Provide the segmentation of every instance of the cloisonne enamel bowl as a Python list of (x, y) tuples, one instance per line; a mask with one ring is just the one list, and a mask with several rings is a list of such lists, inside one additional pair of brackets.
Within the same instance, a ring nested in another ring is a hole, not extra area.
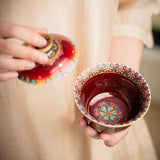
[(80, 74), (75, 82), (74, 91), (75, 102), (77, 106), (80, 111), (84, 116), (87, 124), (91, 126), (99, 132), (106, 131), (110, 133), (115, 133), (119, 131), (123, 130), (143, 117), (147, 112), (149, 108), (151, 99), (151, 95), (149, 87), (146, 81), (142, 76), (142, 75), (131, 68), (127, 67), (127, 66), (116, 63), (102, 63), (95, 66), (90, 67), (85, 70)]
[(36, 85), (41, 85), (46, 84), (51, 81), (55, 81), (60, 79), (67, 75), (67, 74), (71, 72), (77, 63), (79, 58), (79, 52), (74, 42), (72, 41), (67, 37), (63, 35), (55, 34), (41, 34), (47, 41), (47, 45), (43, 48), (35, 48), (36, 47), (29, 45), (31, 44), (24, 44), (28, 47), (34, 48), (42, 52), (46, 53), (48, 56), (49, 61), (45, 65), (37, 64), (36, 65), (32, 70), (23, 71), (19, 72), (19, 79), (27, 83), (33, 84)]

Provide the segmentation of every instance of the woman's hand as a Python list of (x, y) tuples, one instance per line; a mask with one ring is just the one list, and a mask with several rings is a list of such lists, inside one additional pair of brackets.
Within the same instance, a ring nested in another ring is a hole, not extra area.
[[(137, 71), (139, 71), (142, 53), (143, 51), (143, 42), (135, 38), (131, 37), (113, 37), (112, 40), (110, 52), (109, 59), (110, 62), (114, 62), (126, 65), (130, 67), (131, 67)], [(128, 128), (120, 132), (114, 133), (116, 134), (111, 134), (104, 132), (100, 134), (99, 134), (91, 127), (86, 125), (86, 123), (84, 119), (82, 118), (78, 120), (78, 122), (79, 126), (84, 127), (84, 132), (88, 135), (92, 137), (97, 139), (101, 139), (104, 141), (105, 145), (110, 147), (115, 145), (121, 141), (127, 134), (128, 132)]]
[(85, 134), (93, 138), (97, 139), (101, 139), (103, 140), (105, 145), (109, 147), (112, 147), (118, 143), (126, 136), (128, 132), (128, 128), (120, 132), (114, 133), (116, 134), (112, 134), (105, 132), (104, 132), (100, 134), (98, 134), (96, 130), (95, 130), (91, 127), (86, 125), (86, 123), (84, 119), (85, 118), (81, 118), (79, 119), (78, 120), (78, 124), (80, 127), (84, 127), (84, 130)]
[[(10, 38), (15, 38), (23, 41), (33, 45), (37, 47), (44, 47), (47, 43), (45, 39), (38, 34), (39, 33), (47, 33), (47, 29), (39, 29), (18, 25), (14, 24), (0, 20), (0, 81), (3, 81), (18, 77), (18, 73), (17, 71), (29, 70), (35, 67), (35, 62), (43, 64), (47, 62), (49, 60), (48, 59), (47, 55), (36, 50), (31, 48), (29, 48), (21, 44), (11, 41), (7, 40)], [(12, 58), (5, 56), (2, 55), (8, 55), (12, 57)]]

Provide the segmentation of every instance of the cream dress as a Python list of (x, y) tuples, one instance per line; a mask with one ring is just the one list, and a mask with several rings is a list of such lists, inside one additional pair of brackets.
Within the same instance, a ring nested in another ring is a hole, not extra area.
[(66, 77), (58, 81), (42, 86), (35, 86), (24, 83), (17, 79), (4, 82), (0, 82), (0, 160), (125, 160), (155, 160), (157, 159), (150, 135), (144, 120), (141, 120), (131, 127), (129, 133), (126, 138), (113, 148), (106, 147), (102, 141), (90, 138), (83, 133), (83, 129), (78, 126), (76, 121), (80, 115), (75, 108), (73, 96), (73, 88), (76, 77), (84, 68), (97, 63), (107, 61), (109, 53), (112, 36), (121, 36), (123, 35), (135, 37), (143, 41), (148, 47), (152, 47), (151, 24), (151, 15), (158, 12), (158, 2), (153, 0), (73, 0), (0, 0), (0, 18), (14, 23), (26, 25), (34, 27), (46, 27), (50, 33), (57, 33), (65, 35), (71, 38), (77, 45), (80, 51), (80, 58), (77, 67)]

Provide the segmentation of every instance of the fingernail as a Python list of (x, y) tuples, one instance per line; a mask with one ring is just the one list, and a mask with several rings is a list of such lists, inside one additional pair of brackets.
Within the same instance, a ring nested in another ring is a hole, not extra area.
[(47, 43), (46, 38), (45, 40), (42, 36), (39, 41), (40, 45), (43, 46), (47, 45)]
[(43, 30), (43, 33), (48, 33), (48, 30), (45, 28), (39, 28)]
[(107, 136), (103, 134), (103, 135), (100, 136), (100, 138), (104, 141), (108, 140), (107, 139)]
[(81, 121), (80, 123), (79, 121), (79, 126), (83, 127), (84, 125), (85, 127), (85, 123)]
[(84, 129), (85, 133), (89, 136), (91, 136), (92, 135), (92, 131), (87, 127), (85, 128)]
[(9, 78), (17, 78), (18, 77), (18, 73), (17, 72), (13, 72), (9, 74)]
[(92, 136), (92, 132), (91, 131), (87, 131), (87, 135)]
[(35, 67), (35, 63), (31, 62), (28, 62), (28, 69), (31, 69)]
[(42, 63), (47, 63), (48, 61), (48, 56), (44, 54), (41, 54), (39, 58), (39, 62)]

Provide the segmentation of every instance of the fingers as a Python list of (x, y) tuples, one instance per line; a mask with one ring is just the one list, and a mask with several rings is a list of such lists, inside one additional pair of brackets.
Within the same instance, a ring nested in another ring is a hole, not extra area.
[(31, 44), (34, 46), (39, 47), (45, 47), (43, 46), (47, 45), (47, 41), (41, 36), (34, 32), (31, 32), (31, 30), (34, 30), (35, 32), (35, 29), (24, 27), (20, 25), (13, 24), (6, 22), (1, 21), (0, 26), (0, 31), (1, 35), (0, 36), (3, 37), (16, 38)]
[[(5, 21), (0, 21), (0, 53), (5, 55), (9, 55), (15, 58), (0, 57), (0, 70), (1, 68), (0, 75), (0, 81), (7, 80), (12, 78), (16, 78), (18, 75), (17, 71), (29, 70), (35, 67), (35, 62), (42, 64), (44, 64), (48, 62), (48, 56), (44, 53), (42, 53), (35, 49), (27, 47), (23, 45), (13, 42), (7, 40), (4, 38), (15, 38), (23, 41), (32, 45), (41, 48), (48, 44), (47, 43), (46, 39), (36, 33), (48, 33), (47, 29), (43, 28), (38, 29), (36, 28), (28, 27), (20, 25), (13, 24)], [(4, 70), (6, 71), (4, 73), (3, 69)]]
[(5, 54), (10, 55), (17, 58), (25, 59), (39, 63), (43, 64), (44, 63), (48, 62), (48, 58), (46, 54), (38, 51), (38, 50), (33, 49), (22, 45), (14, 42), (3, 40), (5, 39), (0, 39), (0, 53), (1, 53)]
[(85, 122), (84, 118), (79, 118), (81, 119), (77, 119), (79, 120), (77, 121), (79, 126), (82, 127), (84, 127), (84, 130), (85, 134), (93, 138), (98, 139), (99, 139), (99, 135), (92, 127), (88, 126), (86, 126), (86, 120)]
[(25, 28), (29, 30), (30, 32), (41, 33), (48, 33), (48, 30), (45, 28), (33, 28), (29, 26), (25, 26), (21, 25), (20, 26)]
[(12, 70), (16, 71), (29, 70), (35, 67), (35, 63), (30, 61), (19, 59), (15, 59), (0, 57), (0, 68), (3, 69)]
[(95, 130), (91, 127), (90, 126), (86, 126), (84, 129), (84, 131), (86, 134), (87, 135), (93, 138), (98, 139), (99, 139), (99, 135), (96, 130)]
[(86, 122), (83, 118), (83, 117), (79, 119), (78, 118), (78, 122), (77, 120), (79, 126), (81, 127), (85, 127), (86, 126)]
[(102, 132), (104, 133), (98, 134), (96, 130), (89, 126), (87, 126), (85, 121), (84, 118), (80, 118), (79, 120), (78, 118), (78, 125), (85, 128), (84, 129), (85, 134), (93, 138), (97, 139), (101, 139), (103, 140), (105, 145), (109, 147), (113, 147), (114, 146), (118, 143), (126, 136), (128, 132), (128, 128), (120, 132), (119, 132), (112, 134), (105, 132), (107, 131)]
[(0, 81), (4, 81), (9, 80), (15, 78), (19, 77), (18, 76), (18, 73), (15, 71), (8, 71), (6, 72), (1, 72), (0, 75)]
[(118, 132), (114, 134), (105, 133), (105, 132), (100, 134), (100, 138), (104, 141), (105, 145), (109, 147), (113, 147), (114, 146), (118, 143), (126, 136), (128, 132), (128, 128), (120, 132)]

